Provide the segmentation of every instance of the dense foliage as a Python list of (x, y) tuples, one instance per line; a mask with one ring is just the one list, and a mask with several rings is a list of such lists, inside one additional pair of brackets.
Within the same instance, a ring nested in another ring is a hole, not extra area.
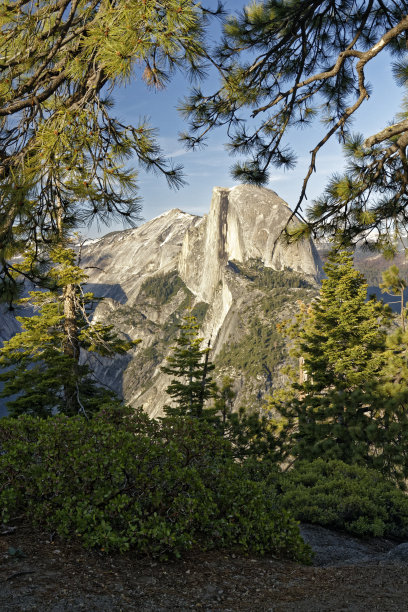
[[(379, 385), (386, 361), (385, 346), (389, 313), (381, 303), (367, 299), (367, 286), (363, 276), (353, 268), (352, 255), (346, 251), (333, 251), (324, 267), (328, 278), (323, 280), (320, 296), (308, 307), (303, 307), (295, 323), (287, 328), (294, 341), (293, 354), (299, 358), (299, 379), (291, 384), (287, 396), (278, 393), (272, 404), (283, 418), (282, 441), (289, 454), (300, 459), (313, 459), (321, 457), (328, 459), (340, 459), (348, 463), (368, 463), (386, 471), (392, 471), (391, 464), (398, 458), (400, 435), (404, 433), (404, 419), (401, 409), (394, 404), (384, 402)], [(389, 427), (392, 422), (396, 427)]]
[(141, 554), (148, 554), (161, 557), (178, 556), (193, 547), (210, 548), (231, 548), (263, 554), (272, 553), (307, 562), (310, 555), (308, 547), (301, 541), (297, 524), (286, 511), (279, 509), (274, 488), (250, 478), (245, 466), (233, 461), (229, 443), (222, 439), (208, 423), (189, 417), (151, 422), (143, 413), (137, 412), (124, 418), (105, 412), (88, 421), (80, 417), (59, 416), (44, 420), (28, 416), (0, 420), (0, 516), (3, 521), (20, 514), (37, 523), (57, 531), (63, 537), (78, 537), (87, 546), (123, 551), (131, 548)]
[(311, 462), (301, 462), (293, 469), (280, 476), (279, 480), (282, 493), (281, 502), (283, 507), (291, 511), (298, 520), (344, 530), (356, 535), (365, 536), (387, 536), (405, 539), (408, 535), (408, 497), (391, 482), (385, 478), (377, 471), (363, 466), (351, 465), (335, 460), (327, 461), (322, 458)]

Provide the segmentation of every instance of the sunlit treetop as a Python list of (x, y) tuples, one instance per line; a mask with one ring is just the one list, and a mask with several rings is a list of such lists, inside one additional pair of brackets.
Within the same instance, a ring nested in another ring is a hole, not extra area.
[(136, 125), (127, 125), (113, 115), (111, 95), (115, 85), (132, 80), (156, 88), (163, 87), (178, 68), (192, 76), (202, 74), (206, 55), (204, 44), (205, 25), (210, 12), (192, 0), (1, 0), (0, 7), (0, 256), (5, 261), (28, 242), (47, 243), (60, 233), (59, 222), (67, 232), (78, 224), (96, 219), (105, 222), (120, 219), (132, 223), (139, 218), (140, 204), (137, 194), (136, 172), (126, 166), (131, 158), (136, 158), (143, 168), (162, 174), (173, 188), (183, 184), (182, 169), (164, 158), (156, 139), (155, 131), (143, 117)]

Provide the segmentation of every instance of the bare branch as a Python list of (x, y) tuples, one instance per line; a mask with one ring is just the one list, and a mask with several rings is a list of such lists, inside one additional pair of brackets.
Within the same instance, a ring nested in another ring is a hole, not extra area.
[(370, 148), (379, 143), (391, 138), (404, 132), (408, 129), (408, 119), (398, 123), (388, 126), (379, 132), (371, 136), (364, 141), (363, 146), (367, 148)]

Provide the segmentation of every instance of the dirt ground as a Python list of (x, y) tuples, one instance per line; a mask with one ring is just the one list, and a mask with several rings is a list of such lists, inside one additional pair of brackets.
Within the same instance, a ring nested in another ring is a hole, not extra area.
[(98, 551), (86, 551), (77, 543), (67, 543), (26, 525), (19, 525), (11, 534), (7, 528), (0, 528), (0, 612), (18, 611), (61, 612), (81, 611), (110, 612), (122, 611), (155, 612), (193, 610), (209, 612), (245, 611), (258, 612), (376, 611), (387, 612), (408, 610), (408, 564), (393, 564), (382, 561), (321, 567), (309, 567), (272, 558), (245, 557), (226, 552), (191, 553), (182, 560), (170, 562), (137, 559), (133, 554), (111, 555)]

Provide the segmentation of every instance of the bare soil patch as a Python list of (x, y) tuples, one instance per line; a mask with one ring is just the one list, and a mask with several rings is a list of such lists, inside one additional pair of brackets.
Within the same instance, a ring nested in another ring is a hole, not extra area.
[[(227, 611), (276, 612), (363, 611), (400, 612), (407, 609), (408, 593), (408, 565), (403, 563), (395, 564), (373, 556), (373, 561), (344, 563), (320, 567), (308, 567), (284, 560), (237, 555), (230, 552), (192, 552), (181, 560), (166, 562), (158, 562), (151, 559), (138, 559), (133, 553), (109, 555), (101, 551), (84, 550), (78, 542), (68, 543), (27, 525), (19, 525), (12, 533), (6, 533), (7, 529), (0, 530), (0, 608), (1, 612), (24, 611), (59, 612), (66, 611), (106, 612), (117, 611), (160, 612), (190, 610), (199, 610), (209, 612)], [(386, 541), (373, 547), (380, 552), (390, 549)]]

